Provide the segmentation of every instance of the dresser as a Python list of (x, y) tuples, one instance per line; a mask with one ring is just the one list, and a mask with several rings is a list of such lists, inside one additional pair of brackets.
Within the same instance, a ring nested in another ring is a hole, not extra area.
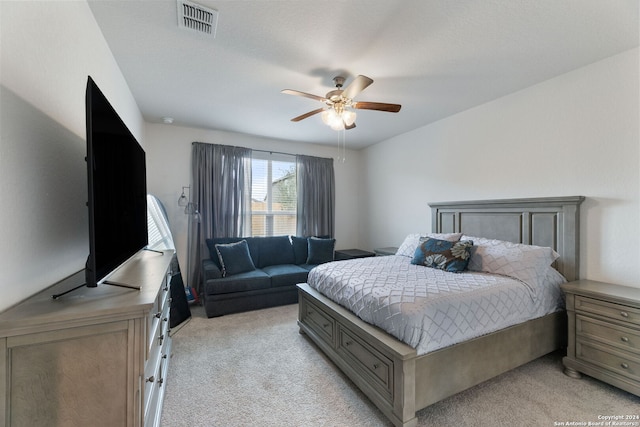
[(577, 379), (583, 373), (606, 382), (636, 395), (640, 396), (640, 288), (635, 288), (588, 280), (579, 280), (563, 284), (562, 288), (566, 295), (566, 305), (568, 317), (568, 344), (567, 355), (563, 360), (566, 374)]
[(83, 282), (84, 272), (79, 272), (0, 314), (0, 426), (106, 426), (159, 426), (171, 345), (169, 327), (171, 263), (174, 250), (156, 251), (140, 251), (110, 276), (110, 281), (141, 286), (140, 290), (104, 285), (93, 288), (82, 287), (56, 299), (52, 295), (61, 293)]

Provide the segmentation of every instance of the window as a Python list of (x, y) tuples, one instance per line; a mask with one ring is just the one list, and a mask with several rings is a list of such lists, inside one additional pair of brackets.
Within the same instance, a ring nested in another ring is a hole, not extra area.
[(253, 151), (251, 165), (252, 175), (251, 204), (251, 236), (296, 235), (296, 206), (297, 202), (296, 181), (296, 157), (292, 155), (279, 154)]

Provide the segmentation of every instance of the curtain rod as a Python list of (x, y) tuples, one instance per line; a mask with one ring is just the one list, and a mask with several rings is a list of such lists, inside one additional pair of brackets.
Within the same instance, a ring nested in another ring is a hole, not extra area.
[[(302, 156), (313, 157), (329, 159), (334, 160), (334, 158), (332, 157), (325, 158), (325, 157), (314, 156), (299, 154), (293, 154), (289, 153), (270, 150), (266, 150), (254, 149), (250, 148), (253, 151), (261, 152), (265, 153), (274, 154), (279, 154), (292, 156), (296, 156), (300, 155)], [(202, 142), (194, 141), (193, 140), (192, 144), (200, 143)], [(211, 144), (212, 145), (227, 145), (225, 144)], [(239, 147), (241, 148), (247, 148), (249, 147)], [(232, 146), (234, 147), (238, 147), (239, 146)], [(210, 144), (210, 143), (204, 143), (206, 144)]]
[(293, 156), (297, 157), (298, 156), (315, 157), (317, 158), (328, 159), (335, 160), (331, 157), (327, 158), (323, 157), (307, 155), (303, 154), (294, 154), (276, 151), (268, 150), (251, 149), (254, 151), (272, 154), (279, 154)]
[(288, 155), (292, 156), (296, 156), (296, 154), (294, 154), (282, 152), (270, 150), (266, 150), (252, 149), (252, 151), (263, 152), (263, 153), (276, 154)]

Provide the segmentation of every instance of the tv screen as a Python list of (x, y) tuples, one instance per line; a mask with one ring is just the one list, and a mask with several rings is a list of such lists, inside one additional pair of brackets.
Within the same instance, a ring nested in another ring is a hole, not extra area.
[(145, 152), (120, 118), (93, 80), (89, 76), (86, 91), (86, 111), (88, 191), (89, 228), (90, 251), (86, 266), (86, 286), (95, 287), (111, 272), (148, 244), (147, 228), (146, 179)]

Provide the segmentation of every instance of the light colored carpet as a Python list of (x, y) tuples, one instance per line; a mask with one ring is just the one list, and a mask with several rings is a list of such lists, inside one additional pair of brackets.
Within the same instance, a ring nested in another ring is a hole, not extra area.
[[(162, 420), (162, 427), (263, 426), (367, 426), (392, 426), (382, 414), (305, 336), (298, 333), (297, 320), (297, 305), (279, 307), (207, 319), (201, 306), (192, 307), (193, 318), (173, 336), (173, 356), (170, 362)], [(598, 422), (598, 416), (630, 414), (640, 416), (640, 398), (588, 377), (579, 380), (571, 379), (562, 373), (561, 353), (553, 353), (442, 401), (418, 412), (418, 426), (555, 426), (569, 422)]]

